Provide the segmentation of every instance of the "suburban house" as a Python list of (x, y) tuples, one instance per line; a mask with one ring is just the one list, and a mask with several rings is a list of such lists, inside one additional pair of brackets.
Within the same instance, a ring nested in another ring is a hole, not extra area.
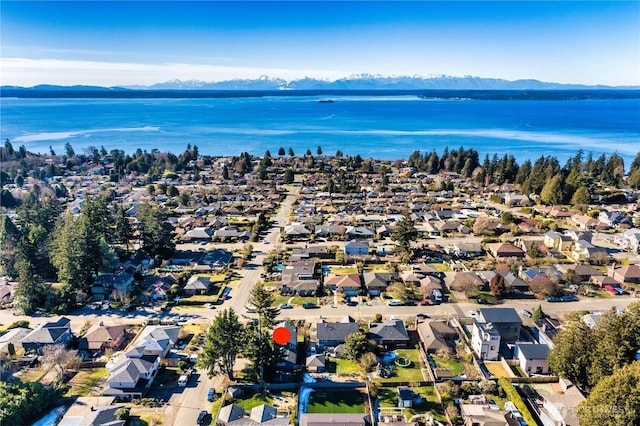
[[(194, 271), (198, 271), (199, 269), (205, 272), (216, 272), (221, 271), (228, 267), (231, 263), (233, 259), (233, 254), (229, 251), (224, 249), (218, 248), (219, 249), (211, 250), (205, 252), (201, 259), (196, 263), (198, 264), (194, 267)], [(208, 269), (203, 268), (205, 265)]]
[(97, 351), (101, 352), (108, 348), (112, 349), (116, 352), (124, 342), (126, 334), (126, 325), (105, 326), (103, 322), (100, 322), (90, 327), (83, 337), (78, 338), (78, 348), (80, 351), (93, 352)]
[(191, 296), (201, 294), (208, 294), (211, 283), (210, 282), (210, 277), (201, 276), (197, 276), (193, 276), (192, 275), (183, 289), (183, 293), (187, 296)]
[(133, 343), (125, 353), (114, 361), (110, 361), (106, 366), (109, 373), (108, 386), (102, 394), (106, 396), (112, 396), (121, 399), (141, 398), (155, 378), (162, 359), (167, 357), (170, 351), (176, 344), (181, 327), (177, 326), (148, 326), (142, 330)]
[(545, 234), (544, 238), (544, 242), (545, 246), (549, 248), (553, 248), (560, 251), (566, 251), (570, 250), (573, 246), (573, 240), (567, 235), (562, 234), (554, 231), (550, 231)]
[(621, 233), (615, 234), (613, 238), (613, 242), (623, 249), (638, 253), (640, 248), (640, 229), (636, 228), (632, 228), (625, 231)]
[(584, 240), (579, 240), (574, 243), (574, 246), (571, 255), (575, 261), (586, 261), (592, 258), (596, 253), (600, 253), (607, 256), (607, 250), (603, 247), (595, 246), (589, 242)]
[(627, 223), (628, 221), (624, 212), (620, 211), (610, 211), (604, 210), (599, 213), (598, 220), (606, 225), (610, 227), (618, 227), (622, 223)]
[(472, 348), (478, 357), (483, 360), (498, 360), (499, 358), (501, 339), (500, 333), (494, 328), (493, 324), (479, 322), (474, 319), (473, 322), (471, 342)]
[(358, 291), (361, 289), (361, 284), (360, 275), (356, 273), (349, 274), (331, 274), (324, 278), (324, 288), (340, 292), (347, 296), (356, 296)]
[(362, 274), (365, 287), (370, 296), (379, 296), (382, 292), (386, 291), (386, 289), (391, 283), (397, 279), (397, 275), (395, 273), (377, 272), (365, 272)]
[(71, 330), (71, 323), (69, 319), (65, 317), (62, 317), (54, 322), (47, 322), (39, 325), (23, 338), (22, 343), (23, 348), (28, 352), (33, 351), (40, 354), (43, 347), (49, 345), (55, 345), (60, 344), (65, 346), (70, 342), (73, 337)]
[(395, 347), (406, 347), (409, 343), (410, 339), (406, 328), (403, 321), (398, 319), (391, 319), (381, 323), (371, 324), (369, 329), (368, 338), (375, 341), (378, 344), (388, 348)]
[[(27, 328), (21, 327), (17, 327), (12, 329), (8, 330), (0, 336), (0, 354), (14, 355), (18, 350), (23, 347), (22, 344), (24, 337), (28, 335), (32, 330)], [(13, 349), (10, 349), (11, 345)]]
[(528, 376), (544, 374), (550, 374), (551, 370), (548, 364), (547, 358), (550, 350), (549, 346), (542, 344), (538, 344), (527, 342), (517, 342), (515, 345), (514, 355), (518, 358), (520, 367), (525, 373)]
[(579, 228), (583, 230), (593, 230), (597, 228), (600, 223), (598, 220), (586, 215), (573, 214), (569, 220), (575, 224)]
[(491, 409), (491, 408), (488, 402), (485, 404), (476, 403), (466, 404), (460, 404), (460, 409), (461, 415), (464, 421), (464, 426), (512, 426), (521, 424), (514, 418), (510, 412), (505, 413), (499, 410)]
[(197, 227), (190, 230), (185, 233), (180, 239), (180, 241), (186, 242), (207, 241), (211, 241), (214, 233), (212, 229), (208, 227)]
[(503, 342), (508, 343), (514, 343), (519, 337), (522, 324), (522, 320), (514, 308), (480, 308), (478, 311), (478, 322), (488, 324), (492, 324), (494, 329), (498, 331)]
[(450, 244), (444, 249), (448, 254), (463, 258), (481, 256), (483, 253), (481, 243), (471, 243), (459, 242), (457, 243)]
[(276, 369), (280, 371), (291, 371), (299, 368), (299, 365), (297, 361), (297, 330), (295, 326), (287, 321), (284, 321), (276, 325), (276, 328), (281, 327), (285, 327), (289, 332), (290, 337), (287, 343), (282, 346), (283, 352), (283, 357), (276, 364)]
[(243, 408), (235, 404), (230, 404), (221, 408), (219, 412), (218, 417), (215, 422), (216, 425), (221, 426), (231, 425), (238, 426), (256, 426), (260, 425), (271, 426), (286, 426), (290, 423), (288, 416), (278, 416), (277, 409), (269, 405), (263, 404), (252, 408), (247, 417)]
[(629, 283), (636, 284), (640, 283), (640, 266), (634, 265), (619, 265), (615, 264), (610, 265), (608, 269), (607, 275), (612, 278), (622, 283)]
[(131, 289), (134, 281), (134, 276), (126, 272), (122, 272), (117, 274), (102, 274), (98, 275), (91, 289), (94, 300), (103, 300), (111, 298), (117, 300), (124, 299)]
[(322, 350), (327, 347), (335, 347), (346, 342), (346, 338), (350, 335), (359, 331), (359, 325), (350, 317), (346, 317), (339, 322), (335, 322), (331, 323), (322, 321), (317, 323), (316, 328), (316, 339), (319, 349)]
[(160, 276), (153, 275), (149, 275), (144, 278), (141, 283), (141, 287), (149, 292), (153, 300), (163, 300), (167, 298), (167, 294), (173, 285), (178, 283), (178, 276), (175, 274), (169, 274)]
[(354, 256), (359, 256), (368, 255), (369, 251), (369, 242), (365, 241), (354, 241), (347, 242), (344, 247), (344, 251), (345, 255)]
[(451, 352), (455, 345), (455, 341), (459, 336), (455, 329), (452, 327), (445, 321), (429, 320), (418, 324), (417, 331), (424, 349), (428, 353), (437, 353), (444, 350)]
[(534, 337), (536, 337), (538, 343), (547, 345), (551, 349), (554, 347), (553, 340), (559, 331), (561, 324), (557, 319), (545, 317), (539, 320), (535, 321)]
[(353, 239), (360, 238), (372, 238), (376, 236), (375, 231), (363, 226), (347, 226), (345, 233), (348, 237)]
[(297, 261), (287, 264), (285, 264), (281, 272), (281, 278), (278, 287), (279, 291), (283, 294), (297, 294), (301, 296), (309, 296), (315, 294), (320, 284), (319, 278), (319, 274), (316, 267), (316, 262), (311, 260), (305, 260), (303, 261)]
[(283, 230), (283, 235), (287, 238), (293, 239), (306, 237), (312, 234), (312, 231), (306, 227), (306, 225), (299, 223), (293, 223), (293, 224), (285, 226)]
[(114, 397), (102, 397), (92, 396), (90, 397), (78, 397), (65, 413), (63, 417), (57, 425), (60, 426), (125, 426), (128, 420), (117, 420), (115, 414), (117, 410), (122, 408), (118, 405), (112, 405)]
[(496, 258), (520, 257), (524, 257), (524, 251), (518, 247), (508, 243), (492, 243), (487, 245), (489, 252)]
[(570, 270), (574, 271), (577, 277), (582, 281), (589, 281), (592, 276), (602, 274), (597, 270), (590, 265), (578, 264), (559, 264), (554, 265), (555, 269), (563, 276)]

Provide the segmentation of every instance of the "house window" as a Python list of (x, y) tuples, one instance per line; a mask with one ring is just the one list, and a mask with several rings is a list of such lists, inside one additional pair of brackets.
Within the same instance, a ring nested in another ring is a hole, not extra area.
[(493, 350), (491, 351), (495, 350), (495, 346), (491, 346), (490, 349), (491, 350)]

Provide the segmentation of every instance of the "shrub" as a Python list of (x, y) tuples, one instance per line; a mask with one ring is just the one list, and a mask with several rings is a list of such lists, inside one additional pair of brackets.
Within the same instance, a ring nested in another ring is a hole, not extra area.
[(29, 321), (25, 320), (20, 320), (11, 324), (7, 329), (8, 330), (16, 328), (29, 328)]
[(127, 408), (121, 408), (117, 410), (116, 410), (114, 414), (115, 418), (118, 420), (128, 420), (130, 414), (130, 410)]
[(498, 383), (505, 392), (506, 396), (510, 401), (514, 403), (524, 418), (527, 423), (531, 425), (538, 424), (533, 418), (529, 410), (523, 401), (520, 395), (513, 385), (505, 378), (499, 378)]

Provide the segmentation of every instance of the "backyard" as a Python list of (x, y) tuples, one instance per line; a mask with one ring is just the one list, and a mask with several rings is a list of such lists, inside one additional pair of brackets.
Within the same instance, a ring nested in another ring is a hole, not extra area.
[(357, 361), (353, 360), (349, 360), (340, 358), (331, 358), (327, 363), (326, 368), (328, 373), (342, 375), (359, 374), (362, 370), (360, 366)]
[(316, 390), (310, 393), (307, 413), (365, 413), (364, 394), (355, 389), (347, 391), (325, 390)]
[(89, 368), (80, 370), (68, 383), (69, 388), (67, 391), (65, 396), (88, 396), (91, 390), (102, 378), (107, 377), (107, 370), (103, 366), (98, 368)]
[[(446, 420), (438, 397), (433, 386), (422, 386), (418, 387), (412, 387), (411, 390), (420, 396), (420, 400), (413, 402), (413, 407), (405, 408), (403, 411), (408, 422), (414, 415), (421, 413), (431, 412), (435, 419), (442, 422), (446, 422)], [(398, 392), (397, 387), (381, 387), (377, 392), (378, 401), (381, 408), (398, 408)]]
[(408, 367), (399, 367), (392, 363), (393, 374), (387, 378), (377, 377), (376, 380), (383, 382), (418, 382), (424, 380), (421, 369), (420, 357), (420, 353), (418, 349), (399, 349), (395, 351), (399, 357), (410, 359), (411, 362)]

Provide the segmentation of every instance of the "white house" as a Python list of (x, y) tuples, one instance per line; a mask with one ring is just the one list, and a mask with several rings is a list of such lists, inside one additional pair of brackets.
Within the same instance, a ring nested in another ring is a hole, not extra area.
[(473, 322), (471, 345), (474, 351), (479, 358), (485, 360), (498, 360), (499, 358), (500, 341), (501, 341), (500, 333), (495, 329), (491, 323), (480, 323), (475, 320)]
[(515, 353), (520, 363), (520, 366), (527, 376), (545, 374), (550, 374), (551, 370), (548, 364), (547, 358), (550, 350), (548, 346), (543, 344), (538, 344), (526, 342), (517, 342), (515, 346)]

